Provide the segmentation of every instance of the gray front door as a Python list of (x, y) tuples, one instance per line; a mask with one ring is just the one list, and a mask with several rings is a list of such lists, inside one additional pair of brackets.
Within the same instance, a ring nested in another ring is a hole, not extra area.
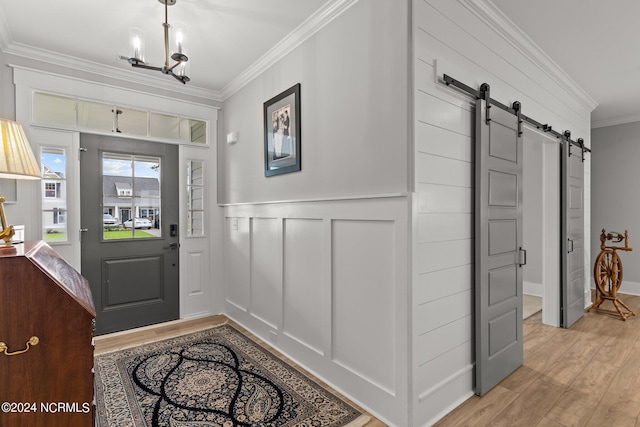
[[(96, 323), (96, 334), (103, 334), (176, 319), (179, 317), (179, 304), (178, 197), (178, 146), (99, 135), (81, 135), (81, 175), (82, 273), (90, 282), (97, 314)], [(104, 217), (105, 209), (113, 213), (112, 217)]]
[(518, 117), (495, 106), (491, 108), (490, 121), (487, 120), (486, 101), (478, 100), (476, 104), (475, 243), (475, 296), (476, 394), (483, 395), (523, 363), (522, 272), (524, 253), (522, 248), (523, 182), (522, 177), (523, 155), (523, 142), (518, 133)]
[(561, 245), (563, 270), (562, 279), (562, 327), (568, 328), (584, 315), (584, 268), (583, 264), (584, 232), (584, 215), (583, 204), (584, 178), (584, 166), (581, 148), (569, 145), (566, 141), (562, 146), (562, 196), (563, 228)]

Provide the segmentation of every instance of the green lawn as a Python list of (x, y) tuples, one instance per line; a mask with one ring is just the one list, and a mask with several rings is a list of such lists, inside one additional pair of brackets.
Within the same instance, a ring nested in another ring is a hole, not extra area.
[[(103, 237), (105, 240), (118, 239), (128, 239), (132, 238), (132, 233), (130, 229), (128, 230), (115, 230), (111, 231), (105, 230)], [(137, 229), (135, 231), (135, 238), (151, 238), (155, 236), (147, 232)]]
[(67, 234), (64, 232), (53, 232), (51, 233), (45, 233), (44, 236), (44, 241), (49, 242), (58, 242), (67, 241)]

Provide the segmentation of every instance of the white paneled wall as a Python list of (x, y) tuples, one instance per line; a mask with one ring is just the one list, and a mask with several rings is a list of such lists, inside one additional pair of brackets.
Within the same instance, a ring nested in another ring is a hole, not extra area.
[(410, 198), (399, 196), (351, 200), (226, 206), (225, 211), (226, 221), (225, 256), (228, 315), (295, 360), (393, 425), (408, 425), (408, 336), (409, 206)]
[(491, 84), (491, 96), (506, 104), (521, 101), (524, 114), (560, 129), (570, 129), (575, 137), (589, 138), (589, 103), (577, 98), (574, 87), (563, 87), (563, 80), (551, 75), (529, 54), (518, 48), (503, 29), (491, 26), (482, 11), (489, 7), (485, 1), (456, 0), (413, 0), (413, 52), (414, 148), (415, 188), (413, 213), (412, 320), (412, 425), (430, 425), (473, 394), (474, 350), (473, 308), (474, 254), (474, 154), (475, 99), (442, 83), (442, 73), (447, 74), (476, 89), (484, 82)]

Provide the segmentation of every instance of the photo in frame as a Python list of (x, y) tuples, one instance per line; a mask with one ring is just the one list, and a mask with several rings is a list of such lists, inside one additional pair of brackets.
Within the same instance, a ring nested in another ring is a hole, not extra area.
[(265, 176), (272, 176), (301, 170), (301, 143), (300, 84), (298, 83), (264, 103), (264, 146)]

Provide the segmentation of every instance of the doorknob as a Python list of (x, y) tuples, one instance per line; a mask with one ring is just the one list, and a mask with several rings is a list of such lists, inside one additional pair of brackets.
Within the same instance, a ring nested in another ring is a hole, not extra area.
[(179, 249), (180, 248), (180, 244), (178, 243), (171, 243), (168, 247), (164, 247), (164, 249), (175, 250)]

